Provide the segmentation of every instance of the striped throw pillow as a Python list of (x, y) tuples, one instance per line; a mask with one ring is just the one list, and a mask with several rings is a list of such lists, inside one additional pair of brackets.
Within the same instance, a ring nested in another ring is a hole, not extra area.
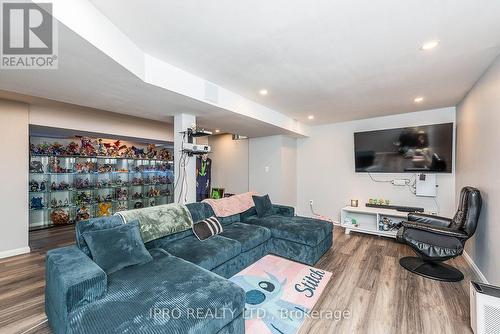
[(193, 231), (196, 237), (201, 241), (223, 232), (223, 227), (215, 216), (213, 216), (206, 219), (193, 224)]

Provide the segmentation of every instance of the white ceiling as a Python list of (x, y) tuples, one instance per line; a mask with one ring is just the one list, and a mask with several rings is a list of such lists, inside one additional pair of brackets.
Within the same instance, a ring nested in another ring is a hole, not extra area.
[[(458, 103), (493, 60), (500, 52), (500, 0), (296, 0), (222, 0), (212, 1), (190, 0), (177, 1), (171, 0), (90, 0), (96, 7), (145, 52), (182, 69), (206, 79), (299, 120), (315, 124), (364, 118), (454, 105)], [(419, 51), (420, 44), (432, 39), (438, 39), (442, 42), (437, 49), (426, 52)], [(413, 102), (415, 96), (425, 96), (424, 102), (418, 105)], [(257, 93), (263, 87), (269, 91), (269, 96), (263, 97)], [(306, 121), (309, 114), (315, 114), (315, 121)]]
[[(173, 115), (181, 112), (197, 115), (197, 123), (201, 126), (210, 129), (218, 128), (222, 131), (255, 137), (290, 133), (283, 129), (264, 122), (225, 110), (146, 83), (127, 70), (82, 38), (61, 24), (59, 24), (59, 68), (55, 70), (0, 70), (0, 98), (19, 100), (29, 103), (46, 104), (51, 102), (44, 99), (49, 99), (104, 110), (173, 123)], [(44, 98), (39, 99), (30, 96)]]

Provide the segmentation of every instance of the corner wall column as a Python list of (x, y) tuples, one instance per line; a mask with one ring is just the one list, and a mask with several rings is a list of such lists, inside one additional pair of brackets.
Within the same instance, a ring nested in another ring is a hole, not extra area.
[[(183, 140), (187, 141), (187, 136), (184, 140), (184, 135), (180, 132), (185, 132), (189, 128), (196, 124), (196, 118), (194, 115), (186, 114), (178, 114), (174, 116), (174, 160), (175, 168), (174, 166), (175, 181), (174, 185), (176, 185), (174, 193), (175, 197), (174, 202), (179, 203), (190, 203), (196, 201), (196, 161), (195, 157), (185, 157), (182, 152), (182, 144)], [(185, 168), (181, 165), (185, 161)]]

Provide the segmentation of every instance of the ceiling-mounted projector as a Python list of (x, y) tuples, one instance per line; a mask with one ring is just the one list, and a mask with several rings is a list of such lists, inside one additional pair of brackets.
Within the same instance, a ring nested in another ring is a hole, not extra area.
[(204, 145), (189, 143), (183, 142), (182, 147), (182, 151), (185, 152), (189, 154), (194, 154), (194, 155), (210, 153), (212, 148), (208, 145)]

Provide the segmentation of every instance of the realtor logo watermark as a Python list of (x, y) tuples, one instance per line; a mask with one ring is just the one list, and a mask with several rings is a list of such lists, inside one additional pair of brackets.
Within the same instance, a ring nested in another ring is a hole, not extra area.
[(1, 1), (1, 12), (0, 16), (2, 20), (1, 29), (1, 58), (0, 69), (57, 69), (58, 65), (58, 48), (57, 23), (52, 14), (52, 3), (36, 3), (17, 1)]

